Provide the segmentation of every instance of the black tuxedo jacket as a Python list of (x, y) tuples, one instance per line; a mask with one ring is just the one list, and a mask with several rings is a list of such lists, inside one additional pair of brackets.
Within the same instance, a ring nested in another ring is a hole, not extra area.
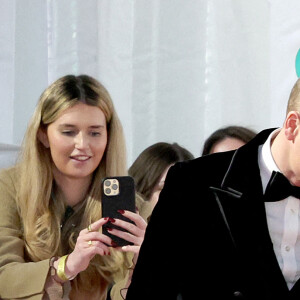
[(262, 186), (258, 164), (258, 146), (263, 144), (273, 129), (269, 129), (261, 132), (250, 142), (237, 150), (209, 155), (186, 162), (178, 163), (169, 170), (164, 187), (150, 220), (128, 292), (126, 300), (176, 300), (179, 293), (183, 300), (214, 299), (293, 299), (300, 298), (300, 282), (296, 283), (291, 291), (289, 291), (277, 261), (269, 234), (267, 225)]

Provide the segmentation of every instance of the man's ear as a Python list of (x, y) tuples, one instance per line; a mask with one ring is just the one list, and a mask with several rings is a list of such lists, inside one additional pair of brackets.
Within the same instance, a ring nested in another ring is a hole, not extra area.
[(50, 147), (48, 138), (47, 134), (46, 129), (43, 129), (39, 128), (37, 135), (38, 138), (41, 143), (47, 148), (49, 148)]
[(289, 112), (285, 120), (284, 126), (285, 130), (285, 134), (288, 140), (294, 140), (299, 131), (300, 117), (299, 113), (295, 111), (290, 111), (292, 112)]

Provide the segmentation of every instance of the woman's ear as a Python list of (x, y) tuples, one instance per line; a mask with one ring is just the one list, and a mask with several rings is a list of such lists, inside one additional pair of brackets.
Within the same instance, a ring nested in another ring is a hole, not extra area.
[(284, 124), (285, 132), (285, 134), (288, 140), (294, 140), (299, 131), (300, 117), (299, 113), (295, 111), (291, 111), (287, 116)]
[(46, 129), (43, 129), (39, 128), (37, 135), (38, 138), (41, 143), (47, 148), (49, 148), (50, 147), (48, 138), (47, 134)]

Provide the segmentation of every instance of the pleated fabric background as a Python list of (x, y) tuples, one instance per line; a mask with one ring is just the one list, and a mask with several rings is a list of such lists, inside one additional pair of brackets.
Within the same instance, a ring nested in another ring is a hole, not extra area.
[(67, 74), (89, 74), (101, 81), (109, 90), (125, 130), (129, 165), (142, 150), (151, 144), (159, 141), (176, 142), (190, 150), (195, 156), (199, 156), (205, 139), (211, 133), (220, 127), (230, 125), (242, 125), (258, 131), (267, 127), (280, 127), (284, 119), (287, 100), (291, 89), (297, 78), (295, 70), (295, 58), (300, 45), (300, 1), (295, 0), (92, 0), (0, 0), (0, 113), (0, 143), (7, 145), (20, 145), (28, 121), (43, 90), (56, 79)]

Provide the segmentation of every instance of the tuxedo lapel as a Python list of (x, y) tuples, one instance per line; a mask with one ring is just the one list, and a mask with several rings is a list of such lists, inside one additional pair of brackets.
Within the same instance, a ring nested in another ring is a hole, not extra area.
[[(259, 246), (257, 242), (258, 241), (268, 247), (272, 246), (268, 231), (263, 200), (262, 195), (253, 193), (241, 193), (237, 191), (229, 191), (221, 188), (211, 187), (212, 192), (213, 192), (225, 224), (233, 242), (238, 249), (247, 252), (251, 252), (254, 250), (250, 248)], [(252, 240), (255, 240), (255, 243), (251, 243), (251, 247), (247, 244)]]
[[(241, 247), (251, 239), (255, 239), (259, 236), (264, 235), (262, 239), (264, 242), (266, 235), (270, 241), (267, 227), (264, 203), (262, 198), (263, 194), (262, 185), (260, 177), (260, 172), (258, 164), (258, 143), (248, 144), (235, 151), (230, 164), (224, 177), (220, 187), (211, 187), (227, 227), (231, 234), (236, 246)], [(270, 134), (268, 133), (266, 137)]]
[(210, 187), (211, 191), (213, 192), (225, 224), (237, 251), (239, 259), (241, 257), (241, 268), (248, 270), (255, 277), (262, 279), (258, 281), (263, 284), (262, 289), (274, 294), (274, 284), (280, 293), (287, 293), (287, 287), (283, 276), (277, 261), (269, 233), (267, 224), (261, 179), (258, 163), (258, 146), (265, 141), (270, 132), (266, 132), (264, 137), (256, 140), (256, 142), (249, 143), (236, 151), (233, 157), (220, 187)]

